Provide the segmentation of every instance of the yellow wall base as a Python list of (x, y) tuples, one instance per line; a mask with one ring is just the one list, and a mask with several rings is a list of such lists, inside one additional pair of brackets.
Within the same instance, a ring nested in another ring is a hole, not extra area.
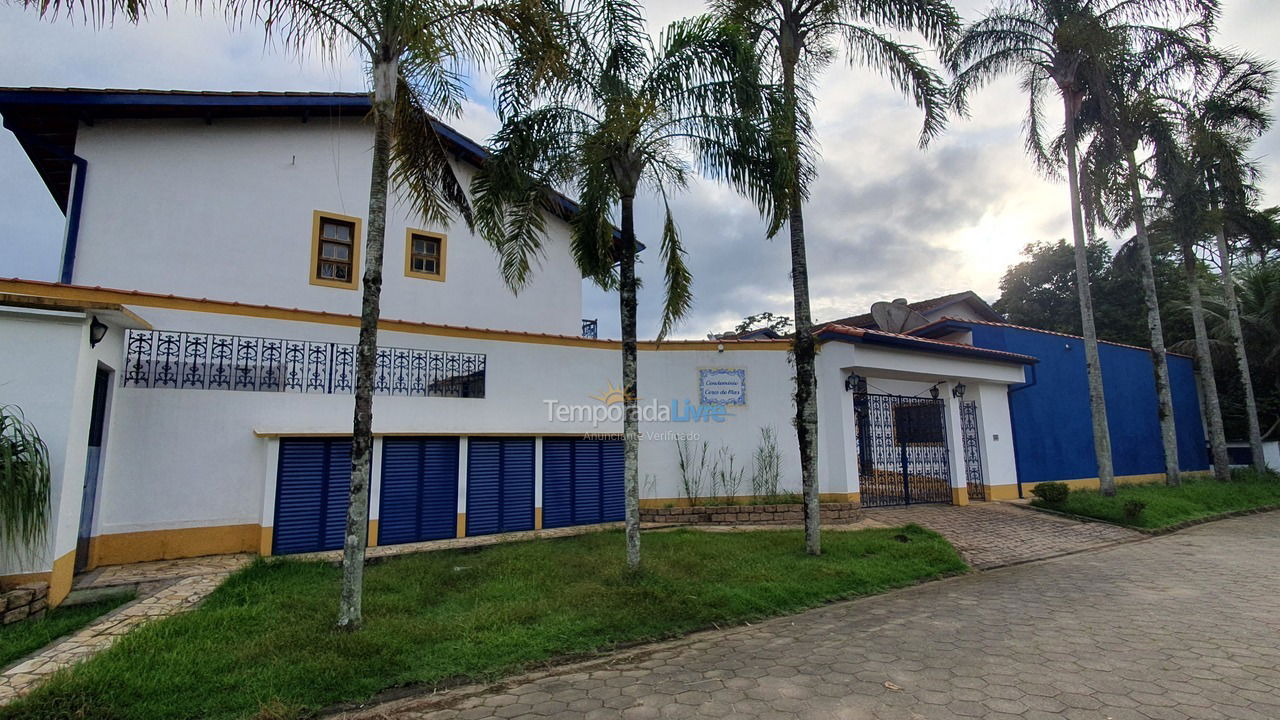
[(89, 567), (93, 567), (159, 560), (243, 552), (260, 552), (264, 541), (270, 545), (270, 528), (262, 528), (255, 524), (235, 525), (161, 530), (100, 535), (91, 539)]
[(543, 508), (535, 508), (535, 529), (539, 530), (543, 528)]
[(48, 602), (51, 607), (56, 606), (62, 602), (70, 591), (74, 575), (75, 557), (75, 551), (73, 550), (55, 560), (51, 571), (8, 575), (0, 576), (0, 592), (23, 584), (39, 582), (44, 582), (49, 584)]
[(457, 513), (457, 528), (456, 537), (461, 538), (466, 537), (466, 513)]
[(377, 519), (369, 520), (369, 528), (367, 542), (367, 546), (371, 548), (377, 546), (378, 532), (378, 525), (379, 521)]
[(959, 506), (966, 506), (970, 503), (967, 486), (958, 488), (952, 487), (952, 504)]
[(1018, 491), (1018, 486), (1015, 484), (1007, 484), (1003, 485), (985, 485), (984, 490), (987, 501), (1000, 501), (1015, 500), (1019, 498)]

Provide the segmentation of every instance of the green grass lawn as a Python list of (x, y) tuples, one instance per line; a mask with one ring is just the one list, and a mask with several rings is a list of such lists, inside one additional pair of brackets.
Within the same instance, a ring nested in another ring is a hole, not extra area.
[(80, 629), (107, 612), (133, 599), (133, 594), (125, 594), (113, 598), (82, 605), (54, 608), (39, 620), (27, 620), (0, 627), (0, 669), (62, 637)]
[[(1223, 483), (1210, 479), (1188, 479), (1175, 488), (1159, 483), (1132, 485), (1118, 485), (1115, 497), (1105, 497), (1095, 490), (1073, 490), (1063, 505), (1046, 505), (1038, 499), (1031, 504), (1079, 515), (1146, 529), (1160, 529), (1186, 521), (1222, 513), (1280, 504), (1280, 478), (1275, 475), (1260, 475), (1250, 470), (1236, 470), (1232, 483)], [(1147, 504), (1135, 521), (1125, 517), (1125, 502), (1136, 499)]]
[(685, 530), (644, 534), (642, 574), (626, 574), (621, 531), (392, 558), (367, 567), (364, 629), (354, 634), (334, 631), (340, 571), (330, 565), (286, 560), (261, 561), (235, 574), (195, 611), (141, 627), (99, 656), (58, 675), (25, 699), (0, 710), (0, 718), (246, 718), (267, 707), (271, 717), (295, 717), (338, 702), (366, 700), (382, 689), (408, 684), (438, 685), (499, 676), (548, 660), (796, 611), (832, 600), (875, 593), (966, 570), (963, 560), (945, 540), (930, 531), (914, 527), (823, 533), (823, 556), (805, 556), (800, 531), (713, 533)]

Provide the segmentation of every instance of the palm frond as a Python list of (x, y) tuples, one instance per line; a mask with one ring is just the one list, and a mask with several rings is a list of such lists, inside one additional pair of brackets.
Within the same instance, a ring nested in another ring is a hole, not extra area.
[(0, 547), (36, 552), (38, 543), (45, 537), (50, 513), (51, 474), (48, 449), (35, 427), (26, 420), (21, 410), (14, 405), (0, 406)]

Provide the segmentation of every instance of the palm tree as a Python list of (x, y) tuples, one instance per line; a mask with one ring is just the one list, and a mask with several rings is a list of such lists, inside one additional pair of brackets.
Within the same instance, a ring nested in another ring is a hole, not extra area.
[(1206, 44), (1209, 29), (1199, 23), (1158, 33), (1150, 47), (1123, 55), (1111, 66), (1108, 81), (1082, 109), (1079, 127), (1094, 136), (1080, 164), (1085, 181), (1085, 200), (1100, 213), (1102, 219), (1118, 231), (1130, 226), (1136, 231), (1131, 255), (1136, 257), (1143, 288), (1157, 396), (1157, 413), (1160, 425), (1167, 484), (1175, 487), (1180, 481), (1177, 438), (1164, 333), (1149, 236), (1143, 188), (1144, 176), (1138, 158), (1138, 148), (1155, 136), (1169, 133), (1169, 119), (1158, 96), (1189, 80), (1212, 60), (1213, 54)]
[(1257, 173), (1245, 157), (1251, 142), (1269, 128), (1272, 120), (1268, 112), (1275, 81), (1274, 65), (1249, 56), (1234, 56), (1224, 63), (1210, 85), (1186, 109), (1185, 119), (1189, 145), (1207, 184), (1230, 336), (1244, 393), (1248, 432), (1254, 467), (1260, 471), (1265, 470), (1261, 431), (1256, 400), (1243, 333), (1224, 215), (1227, 209), (1246, 208), (1251, 205), (1249, 180)]
[(768, 235), (773, 238), (785, 224), (789, 227), (793, 299), (795, 383), (795, 421), (803, 483), (806, 551), (820, 554), (818, 473), (817, 468), (817, 384), (803, 211), (809, 184), (815, 177), (813, 140), (810, 113), (814, 101), (812, 90), (821, 71), (831, 63), (841, 45), (851, 65), (865, 66), (885, 74), (898, 90), (909, 96), (925, 114), (922, 144), (943, 130), (946, 114), (946, 95), (942, 78), (921, 59), (919, 49), (896, 40), (890, 32), (916, 32), (937, 46), (950, 41), (961, 21), (947, 0), (711, 0), (714, 12), (745, 30), (765, 71), (767, 102), (765, 122), (769, 136), (770, 170), (752, 194), (768, 222)]
[[(1085, 348), (1094, 441), (1101, 493), (1111, 496), (1115, 491), (1115, 477), (1088, 269), (1078, 162), (1078, 118), (1085, 101), (1091, 94), (1102, 103), (1111, 68), (1135, 47), (1142, 48), (1163, 34), (1162, 28), (1142, 22), (1190, 12), (1207, 26), (1217, 14), (1217, 0), (1008, 0), (968, 27), (945, 54), (954, 78), (952, 94), (956, 111), (965, 112), (970, 94), (1005, 73), (1017, 73), (1029, 98), (1026, 147), (1042, 170), (1053, 174), (1064, 161), (1066, 165), (1073, 236), (1076, 253), (1076, 277)], [(1059, 148), (1046, 146), (1042, 110), (1049, 89), (1057, 89), (1063, 106), (1063, 130)]]
[[(633, 570), (640, 564), (638, 446), (637, 326), (635, 200), (642, 189), (658, 193), (666, 210), (660, 246), (665, 276), (665, 296), (660, 337), (665, 335), (692, 304), (691, 278), (667, 197), (685, 186), (690, 168), (687, 156), (692, 155), (707, 173), (725, 177), (742, 189), (751, 166), (750, 145), (738, 141), (748, 136), (754, 72), (731, 32), (707, 16), (682, 20), (669, 26), (655, 47), (645, 28), (639, 7), (629, 0), (607, 0), (581, 18), (584, 40), (575, 47), (573, 76), (555, 84), (528, 107), (513, 108), (493, 141), (493, 153), (472, 183), (478, 227), (500, 255), (503, 275), (513, 290), (526, 285), (545, 240), (545, 210), (556, 206), (556, 188), (575, 185), (581, 206), (572, 220), (571, 251), (584, 276), (607, 288), (618, 287), (621, 322), (627, 564)], [(620, 215), (620, 233), (615, 233), (611, 215), (616, 205)]]
[[(302, 52), (314, 46), (328, 55), (354, 45), (368, 61), (372, 88), (373, 152), (363, 279), (363, 294), (357, 354), (351, 478), (343, 558), (343, 576), (338, 628), (357, 629), (362, 622), (362, 577), (367, 542), (369, 486), (372, 451), (372, 409), (388, 191), (390, 181), (406, 192), (416, 211), (429, 222), (446, 226), (456, 213), (470, 226), (473, 220), (465, 191), (455, 174), (444, 143), (432, 125), (432, 114), (458, 115), (465, 95), (462, 72), (466, 64), (485, 64), (495, 59), (505, 47), (542, 48), (546, 61), (539, 71), (551, 69), (555, 57), (558, 10), (551, 0), (484, 0), (456, 2), (452, 0), (228, 0), (228, 12), (233, 18), (253, 17), (294, 51)], [(528, 79), (541, 82), (540, 74)]]

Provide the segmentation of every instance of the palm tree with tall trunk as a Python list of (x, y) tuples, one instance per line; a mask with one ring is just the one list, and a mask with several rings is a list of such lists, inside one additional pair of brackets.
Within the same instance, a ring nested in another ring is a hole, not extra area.
[(355, 630), (362, 624), (363, 572), (368, 530), (369, 481), (372, 463), (374, 378), (389, 184), (395, 182), (426, 221), (446, 227), (456, 214), (471, 226), (472, 216), (465, 189), (455, 173), (444, 142), (435, 129), (431, 115), (458, 115), (465, 95), (464, 73), (467, 67), (493, 62), (509, 47), (537, 46), (545, 52), (545, 72), (555, 61), (560, 13), (552, 0), (227, 0), (228, 14), (261, 21), (269, 34), (282, 39), (286, 46), (300, 53), (314, 46), (328, 55), (354, 47), (367, 61), (371, 84), (373, 145), (359, 334), (356, 357), (351, 477), (342, 566), (344, 570), (337, 627)]
[[(758, 160), (753, 160), (750, 119), (759, 100), (751, 60), (731, 30), (707, 15), (681, 20), (668, 27), (655, 46), (648, 33), (639, 7), (630, 0), (606, 0), (587, 13), (578, 14), (583, 40), (573, 45), (573, 76), (549, 86), (543, 94), (504, 110), (505, 122), (492, 141), (493, 153), (472, 183), (478, 228), (499, 254), (503, 275), (510, 288), (519, 289), (529, 281), (536, 258), (545, 251), (546, 211), (556, 209), (558, 188), (575, 187), (581, 203), (571, 221), (571, 252), (583, 274), (604, 287), (618, 289), (621, 322), (626, 556), (629, 569), (640, 566), (637, 302), (635, 203), (640, 192), (651, 191), (661, 199), (665, 214), (660, 243), (666, 289), (659, 338), (665, 336), (692, 305), (691, 275), (684, 261), (684, 248), (667, 198), (687, 185), (691, 157), (708, 174), (727, 178), (741, 189)], [(620, 217), (620, 232), (616, 232), (612, 221), (615, 206)]]
[(1147, 223), (1146, 199), (1143, 185), (1145, 178), (1137, 152), (1154, 137), (1168, 134), (1170, 121), (1159, 95), (1192, 80), (1217, 58), (1207, 43), (1210, 28), (1197, 22), (1162, 32), (1156, 27), (1150, 47), (1121, 56), (1111, 67), (1107, 82), (1082, 109), (1081, 127), (1093, 135), (1080, 166), (1086, 182), (1085, 198), (1107, 224), (1118, 230), (1134, 228), (1132, 253), (1136, 256), (1144, 294), (1157, 400), (1157, 406), (1167, 485), (1176, 486), (1180, 481), (1179, 455), (1166, 346)]
[[(1078, 157), (1079, 133), (1077, 122), (1087, 97), (1106, 103), (1105, 87), (1112, 67), (1136, 47), (1140, 48), (1164, 34), (1164, 28), (1148, 22), (1190, 13), (1207, 24), (1217, 15), (1217, 0), (1010, 0), (995, 6), (986, 16), (966, 27), (959, 39), (944, 53), (954, 77), (952, 95), (956, 111), (966, 113), (970, 95), (997, 77), (1016, 73), (1029, 100), (1026, 128), (1026, 145), (1040, 169), (1055, 175), (1062, 164), (1066, 165), (1072, 230), (1076, 256), (1076, 280), (1084, 340), (1094, 443), (1100, 489), (1105, 496), (1115, 494), (1115, 478), (1102, 372), (1089, 276)], [(1063, 127), (1060, 143), (1047, 143), (1042, 109), (1049, 91), (1057, 90), (1062, 104)]]
[(1248, 436), (1254, 467), (1261, 472), (1266, 468), (1256, 399), (1242, 327), (1239, 303), (1236, 298), (1237, 284), (1232, 272), (1232, 253), (1227, 240), (1225, 213), (1229, 210), (1248, 209), (1254, 191), (1250, 183), (1256, 171), (1246, 157), (1251, 142), (1272, 126), (1269, 108), (1275, 82), (1274, 65), (1253, 57), (1236, 55), (1222, 63), (1210, 84), (1184, 109), (1189, 148), (1206, 181), (1230, 339), (1244, 393)]
[[(534, 89), (546, 78), (564, 70), (562, 48), (564, 17), (556, 0), (225, 0), (219, 3), (233, 22), (256, 21), (290, 50), (300, 54), (314, 48), (331, 61), (341, 52), (354, 50), (366, 61), (371, 87), (372, 159), (359, 332), (356, 357), (351, 481), (344, 542), (342, 586), (337, 627), (353, 630), (361, 626), (364, 554), (367, 548), (369, 487), (372, 458), (372, 404), (388, 193), (393, 181), (424, 220), (445, 227), (458, 214), (471, 226), (471, 212), (465, 189), (455, 174), (445, 142), (437, 133), (432, 115), (457, 116), (466, 97), (465, 74), (516, 50), (541, 62), (523, 64), (519, 85)], [(20, 0), (24, 6), (34, 8), (45, 18), (80, 12), (99, 25), (119, 14), (136, 24), (156, 6), (166, 9), (167, 3), (148, 0)]]
[(946, 117), (946, 94), (942, 78), (922, 59), (920, 49), (895, 38), (891, 33), (916, 33), (939, 47), (949, 42), (961, 23), (953, 7), (945, 0), (712, 0), (714, 12), (745, 30), (761, 62), (766, 89), (765, 125), (768, 133), (769, 164), (760, 177), (766, 183), (751, 193), (768, 221), (768, 236), (773, 237), (786, 225), (789, 231), (794, 324), (793, 355), (795, 366), (795, 423), (801, 467), (806, 551), (814, 555), (821, 553), (817, 464), (817, 412), (816, 345), (813, 332), (803, 208), (811, 181), (816, 177), (813, 131), (810, 116), (814, 101), (812, 90), (822, 72), (842, 48), (851, 66), (863, 66), (886, 75), (897, 89), (910, 97), (925, 114), (922, 144), (942, 131)]

